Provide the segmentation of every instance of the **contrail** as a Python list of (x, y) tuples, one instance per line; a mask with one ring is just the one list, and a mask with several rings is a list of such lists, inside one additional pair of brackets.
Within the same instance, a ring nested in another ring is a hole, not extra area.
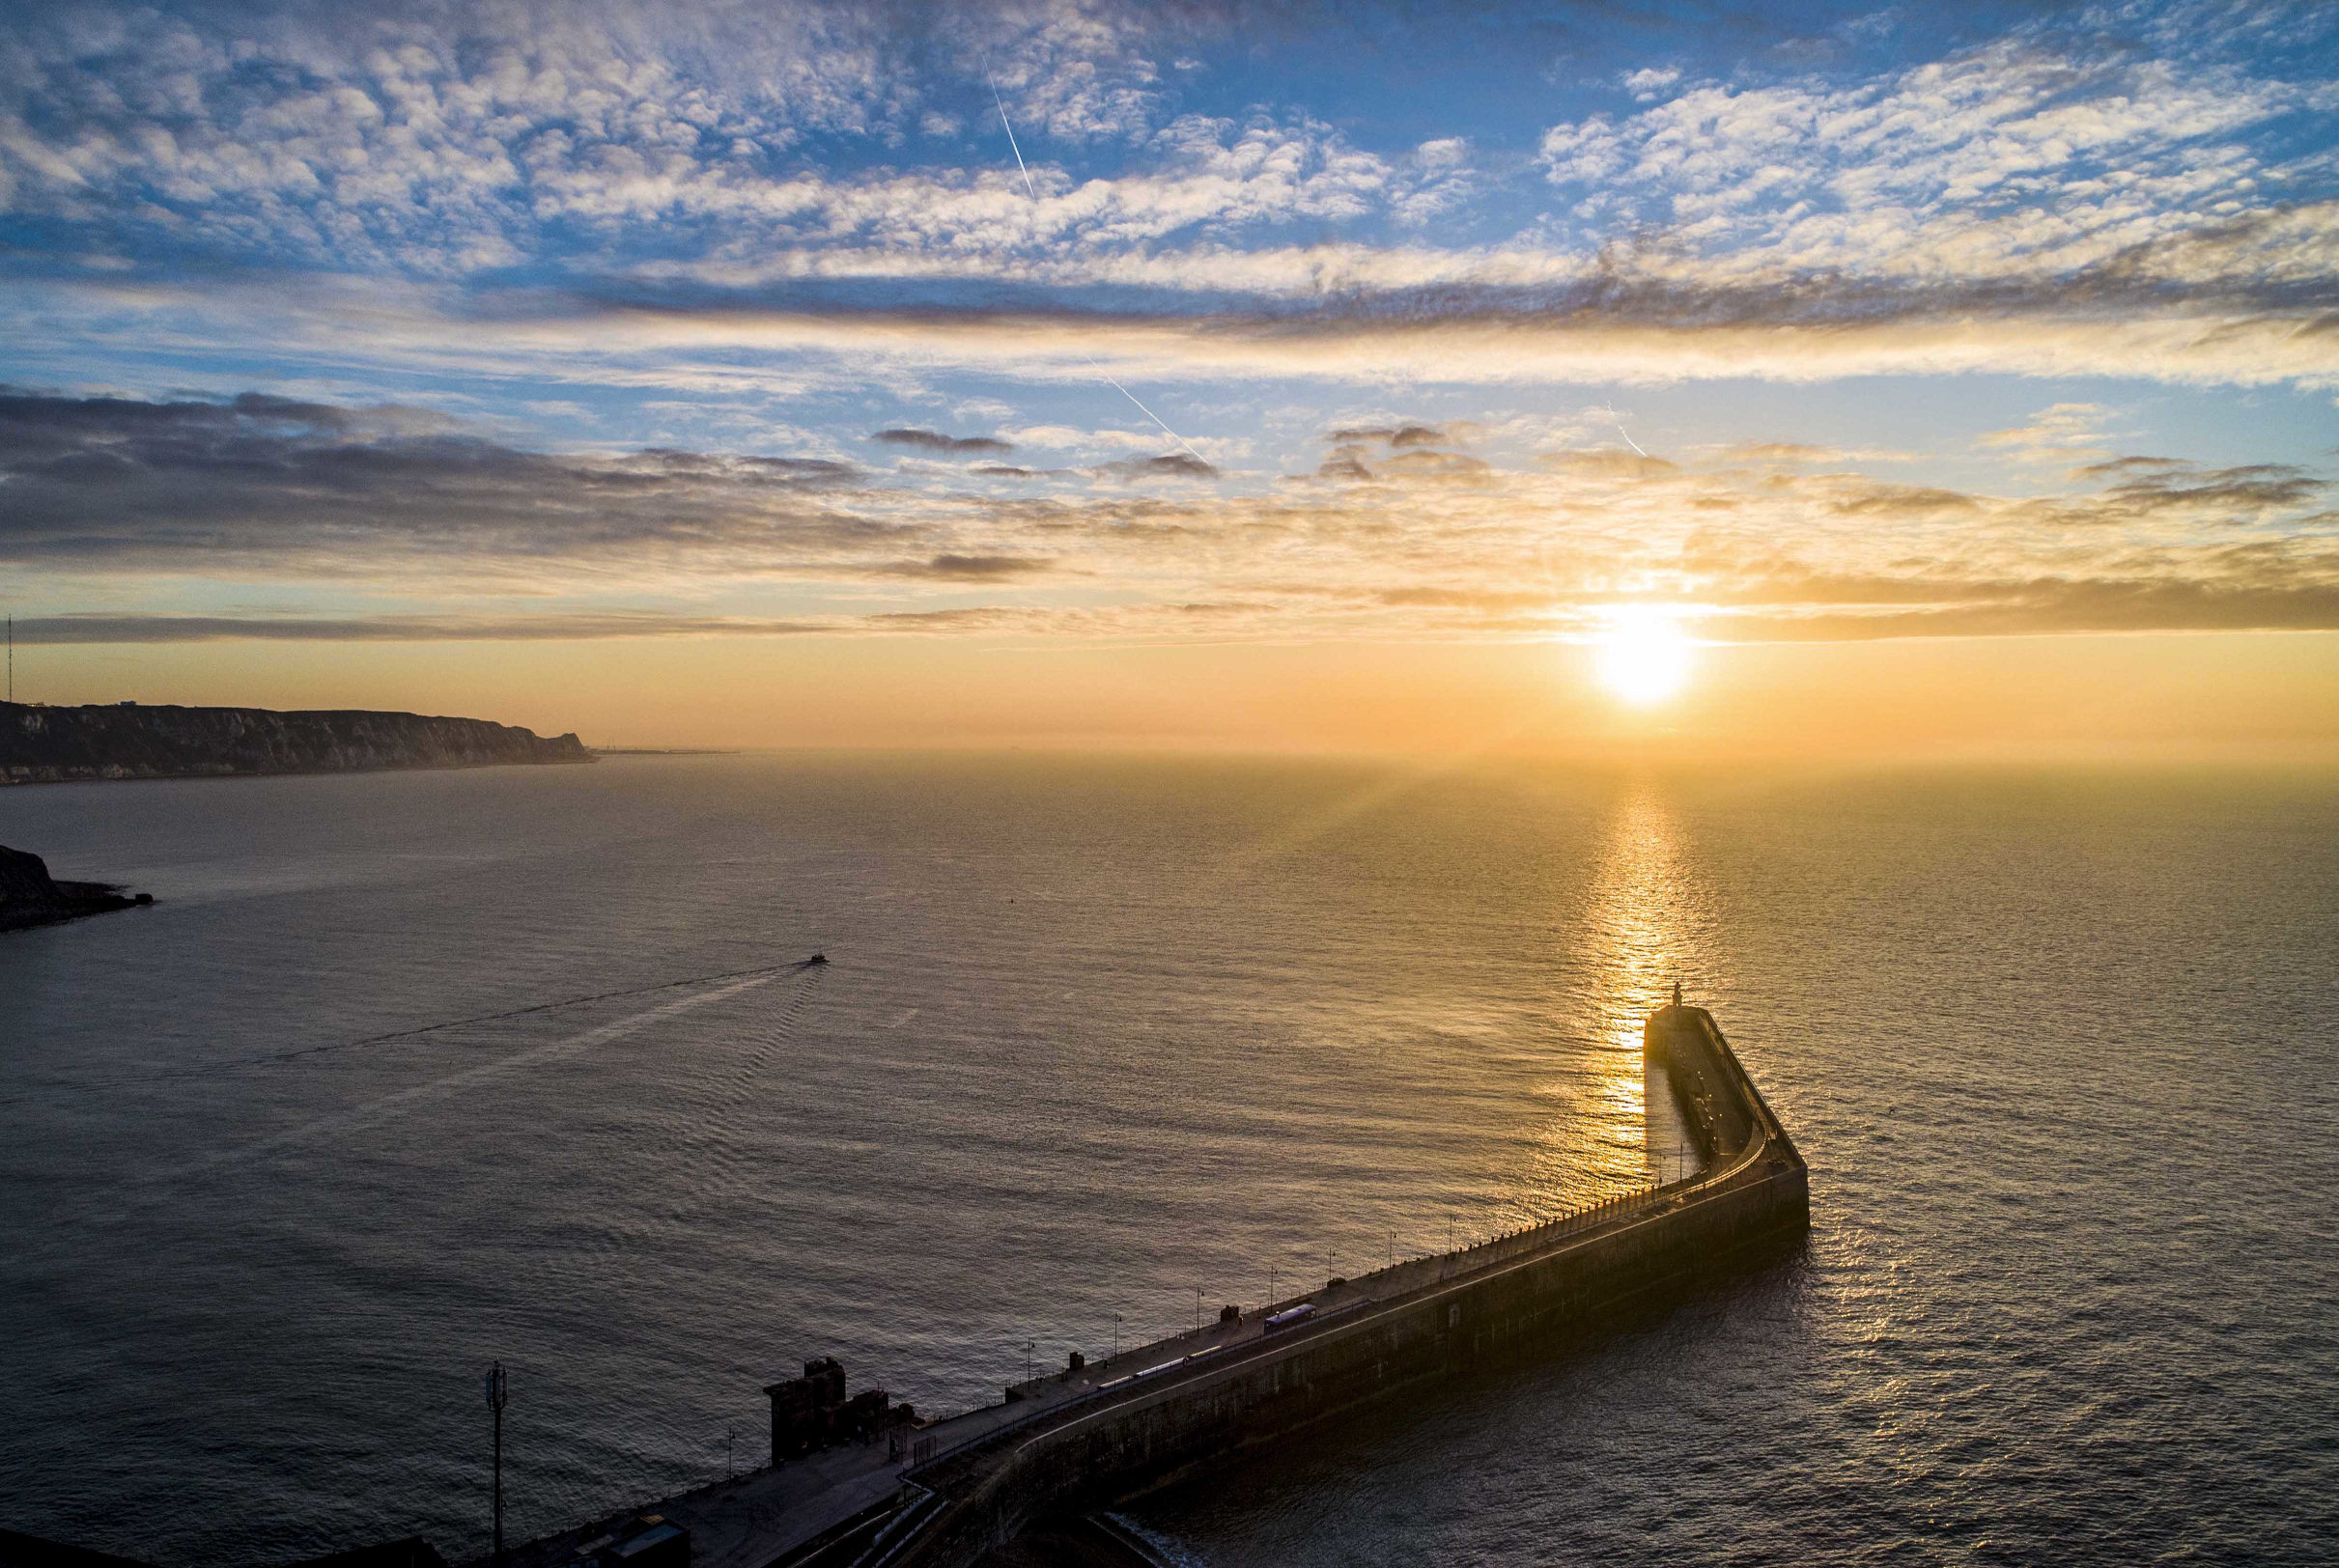
[(1020, 153), (1020, 148), (1015, 137), (995, 80), (986, 69), (986, 76), (989, 83), (1009, 142), (1027, 189), (1028, 195), (1036, 209), (1038, 203), (1035, 187)]
[(1649, 455), (1636, 443), (1625, 430), (1611, 406), (1605, 406), (1610, 413), (1612, 422), (1615, 423), (1620, 434), (1638, 455), (1646, 458)]
[[(1097, 360), (1082, 351), (1082, 356), (1098, 376), (1127, 399), (1179, 446), (1207, 467), (1209, 462), (1145, 405), (1108, 373)], [(1039, 205), (1034, 183), (1023, 157), (995, 80), (986, 65), (986, 79), (994, 96), (995, 102), (1029, 196), (1035, 210)]]

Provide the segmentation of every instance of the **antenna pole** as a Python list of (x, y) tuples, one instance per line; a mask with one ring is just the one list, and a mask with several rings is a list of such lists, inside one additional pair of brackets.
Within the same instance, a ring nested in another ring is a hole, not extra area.
[(499, 1360), (493, 1364), (485, 1379), (485, 1398), (493, 1413), (493, 1561), (500, 1568), (504, 1562), (503, 1528), (503, 1497), (501, 1483), (501, 1416), (507, 1401), (507, 1385), (505, 1372)]

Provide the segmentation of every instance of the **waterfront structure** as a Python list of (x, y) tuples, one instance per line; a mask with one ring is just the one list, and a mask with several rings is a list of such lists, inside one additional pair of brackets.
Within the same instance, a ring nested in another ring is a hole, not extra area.
[[(964, 1568), (1044, 1515), (1095, 1508), (1347, 1415), (1399, 1389), (1417, 1389), (1592, 1336), (1635, 1304), (1659, 1302), (1724, 1273), (1768, 1262), (1796, 1247), (1809, 1228), (1808, 1168), (1707, 1011), (1677, 1002), (1650, 1015), (1644, 1029), (1645, 1054), (1662, 1074), (1702, 1158), (1696, 1172), (1455, 1251), (1410, 1260), (1228, 1317), (1186, 1334), (1008, 1386), (1000, 1404), (791, 1458), (777, 1449), (826, 1426), (800, 1414), (805, 1401), (791, 1386), (807, 1385), (813, 1408), (842, 1409), (842, 1369), (827, 1357), (806, 1365), (806, 1377), (773, 1386), (775, 1457), (786, 1463), (651, 1505), (691, 1534), (693, 1561), (719, 1568)], [(515, 1568), (570, 1564), (591, 1527), (516, 1549)]]

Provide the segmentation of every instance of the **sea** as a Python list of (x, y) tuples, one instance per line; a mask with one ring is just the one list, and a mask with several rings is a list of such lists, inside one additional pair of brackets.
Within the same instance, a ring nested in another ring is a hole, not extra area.
[(2212, 770), (1589, 770), (1558, 765), (1073, 755), (789, 754), (607, 758), (597, 765), (0, 790), (0, 842), (156, 895), (154, 908), (0, 938), (0, 1526), (165, 1564), (268, 1564), (413, 1533), (459, 1560), (488, 1545), (491, 1427), (481, 1378), (501, 1361), (507, 1533), (521, 1539), (764, 1463), (769, 1384), (821, 1354), (932, 1414), (997, 1400), (1003, 1383), (1351, 1274), (1552, 1215), (1681, 1167), (1680, 1128), (1641, 1067), (1639, 1022), (1676, 984), (1711, 1010), (1810, 1161), (1813, 1231), (1800, 1256), (1619, 1322), (1588, 1347), (1410, 1397), (1120, 1510), (1176, 1562), (1217, 1568), (1375, 1564), (2329, 1563), (2339, 1556), (2339, 792), (2330, 776)]

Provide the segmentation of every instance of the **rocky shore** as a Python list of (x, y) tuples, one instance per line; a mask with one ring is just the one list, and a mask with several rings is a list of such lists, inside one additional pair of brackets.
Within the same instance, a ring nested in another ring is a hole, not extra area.
[(256, 709), (129, 705), (60, 707), (0, 702), (0, 783), (15, 784), (587, 762), (596, 760), (573, 733), (547, 740), (529, 730), (478, 719), (367, 711), (274, 711)]
[(54, 881), (41, 855), (0, 846), (0, 933), (151, 904), (151, 894), (124, 894), (115, 883)]

